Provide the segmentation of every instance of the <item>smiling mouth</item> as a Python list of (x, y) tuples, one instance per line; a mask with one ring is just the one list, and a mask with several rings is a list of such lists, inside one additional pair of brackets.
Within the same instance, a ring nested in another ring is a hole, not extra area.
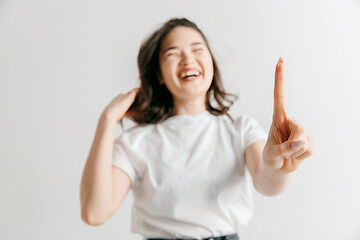
[(181, 80), (186, 81), (193, 81), (199, 78), (201, 74), (197, 74), (199, 75), (193, 75), (185, 76), (184, 78), (180, 78)]

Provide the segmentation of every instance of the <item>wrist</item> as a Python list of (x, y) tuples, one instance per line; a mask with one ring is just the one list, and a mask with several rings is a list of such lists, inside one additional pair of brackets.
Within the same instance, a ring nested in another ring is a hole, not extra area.
[(292, 176), (291, 174), (278, 171), (274, 171), (273, 169), (266, 169), (262, 168), (257, 175), (254, 180), (254, 185), (257, 191), (262, 194), (266, 196), (275, 196), (283, 192), (288, 186), (291, 180)]
[(112, 114), (106, 111), (105, 111), (101, 114), (100, 119), (100, 121), (103, 122), (109, 123), (113, 123), (115, 124), (117, 120)]

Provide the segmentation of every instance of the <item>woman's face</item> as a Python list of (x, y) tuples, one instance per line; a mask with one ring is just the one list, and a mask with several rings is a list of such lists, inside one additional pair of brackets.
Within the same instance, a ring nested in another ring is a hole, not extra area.
[(175, 99), (188, 99), (196, 97), (205, 97), (206, 93), (210, 86), (213, 78), (213, 61), (209, 50), (201, 34), (196, 30), (190, 27), (178, 26), (173, 29), (166, 35), (161, 44), (159, 56), (159, 60), (161, 73), (160, 83), (165, 84)]

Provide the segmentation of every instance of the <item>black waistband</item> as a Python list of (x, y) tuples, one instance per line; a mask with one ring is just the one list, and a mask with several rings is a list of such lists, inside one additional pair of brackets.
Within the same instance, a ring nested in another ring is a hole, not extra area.
[[(214, 237), (203, 238), (202, 240), (239, 240), (238, 234), (236, 232), (235, 234), (227, 235), (222, 236)], [(195, 239), (190, 239), (174, 238), (171, 239), (167, 238), (150, 238), (146, 240), (197, 240)]]

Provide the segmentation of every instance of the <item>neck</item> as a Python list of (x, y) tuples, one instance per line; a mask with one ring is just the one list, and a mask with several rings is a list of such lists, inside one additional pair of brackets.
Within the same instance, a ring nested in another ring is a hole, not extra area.
[(173, 114), (176, 115), (193, 115), (204, 112), (206, 111), (205, 100), (205, 96), (201, 97), (189, 99), (183, 99), (175, 98), (173, 99), (174, 105)]

